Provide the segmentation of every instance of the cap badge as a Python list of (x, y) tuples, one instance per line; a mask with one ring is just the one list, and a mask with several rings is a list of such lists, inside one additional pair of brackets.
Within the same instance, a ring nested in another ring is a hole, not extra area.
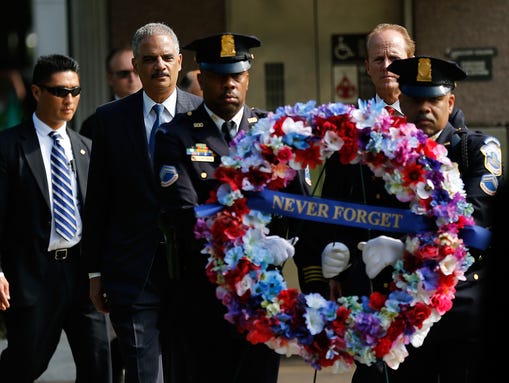
[(418, 65), (417, 76), (416, 81), (421, 82), (431, 82), (432, 80), (432, 75), (431, 60), (428, 58), (419, 58)]
[(220, 57), (232, 57), (236, 56), (234, 37), (234, 36), (230, 34), (225, 34), (227, 35), (222, 35), (221, 40), (221, 48)]

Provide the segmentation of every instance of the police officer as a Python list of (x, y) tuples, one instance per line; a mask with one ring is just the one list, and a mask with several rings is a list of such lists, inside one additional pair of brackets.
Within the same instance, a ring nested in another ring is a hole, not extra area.
[[(453, 92), (457, 82), (466, 78), (465, 72), (454, 62), (426, 56), (420, 56), (409, 59), (395, 61), (389, 66), (389, 70), (399, 75), (401, 108), (407, 119), (433, 139), (447, 148), (449, 158), (458, 164), (468, 202), (472, 203), (474, 210), (473, 216), (477, 225), (490, 228), (492, 222), (492, 206), (502, 173), (500, 143), (496, 138), (477, 131), (455, 128), (447, 121), (454, 106), (455, 98)], [(485, 253), (471, 247), (470, 252), (476, 260), (466, 273), (466, 280), (458, 283), (452, 309), (444, 315), (442, 319), (433, 326), (422, 347), (410, 350), (410, 355), (394, 374), (390, 382), (418, 382), (467, 383), (481, 381), (481, 338), (482, 288), (485, 283)]]
[[(456, 63), (426, 56), (420, 56), (394, 61), (387, 69), (399, 76), (398, 81), (401, 92), (399, 99), (401, 108), (407, 119), (433, 139), (447, 148), (449, 158), (458, 164), (468, 202), (472, 203), (474, 210), (473, 216), (477, 225), (489, 227), (491, 223), (491, 206), (502, 174), (500, 145), (497, 139), (482, 133), (452, 126), (448, 120), (454, 107), (456, 82), (466, 78), (466, 74)], [(420, 348), (410, 348), (410, 354), (396, 371), (379, 365), (371, 367), (361, 366), (358, 370), (372, 382), (386, 382), (387, 376), (391, 383), (406, 382), (439, 383), (467, 383), (480, 381), (481, 339), (481, 304), (484, 268), (484, 253), (474, 248), (469, 250), (476, 260), (466, 273), (466, 281), (457, 284), (453, 308), (434, 325)], [(364, 257), (366, 274), (375, 280), (390, 267), (381, 268), (392, 264), (403, 255), (403, 245), (400, 240), (386, 236), (378, 236), (367, 241), (363, 251), (370, 247), (376, 250), (376, 257)], [(324, 251), (324, 272), (331, 271), (330, 262), (340, 259), (344, 264), (348, 264), (345, 254), (338, 251)], [(359, 382), (360, 373), (355, 372), (352, 382)], [(348, 244), (351, 252), (352, 245), (351, 240)]]
[[(242, 130), (247, 130), (261, 118), (266, 116), (267, 112), (248, 107), (245, 103), (249, 82), (249, 71), (253, 58), (250, 49), (261, 45), (260, 40), (254, 36), (231, 33), (224, 33), (197, 39), (183, 48), (195, 51), (195, 59), (200, 69), (198, 79), (203, 92), (204, 102), (196, 109), (188, 113), (175, 116), (171, 123), (162, 125), (156, 139), (154, 162), (156, 173), (160, 175), (162, 214), (162, 226), (172, 245), (172, 275), (174, 279), (176, 313), (173, 317), (175, 333), (173, 344), (177, 358), (173, 369), (178, 381), (195, 382), (209, 382), (276, 383), (279, 369), (279, 355), (263, 344), (252, 345), (224, 317), (226, 310), (216, 296), (216, 286), (208, 280), (206, 275), (207, 257), (200, 253), (204, 243), (194, 237), (195, 214), (194, 207), (205, 202), (218, 183), (214, 173), (221, 163), (221, 157), (229, 154), (228, 143)], [(286, 240), (275, 236), (271, 236), (275, 248), (281, 249), (281, 262), (293, 255), (293, 247), (285, 245)], [(309, 186), (304, 183), (300, 173), (293, 192), (307, 194)], [(277, 222), (278, 229), (282, 231), (281, 222)]]

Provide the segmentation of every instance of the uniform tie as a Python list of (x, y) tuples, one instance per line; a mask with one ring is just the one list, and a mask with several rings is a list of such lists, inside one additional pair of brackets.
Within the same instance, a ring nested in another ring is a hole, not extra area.
[(62, 138), (57, 132), (53, 131), (48, 134), (53, 140), (53, 145), (50, 158), (53, 204), (53, 210), (56, 232), (63, 238), (69, 241), (74, 237), (77, 231), (77, 223), (75, 206), (71, 183), (71, 170), (64, 149), (59, 142)]
[(164, 109), (164, 107), (160, 104), (155, 104), (152, 108), (156, 114), (156, 118), (153, 125), (150, 133), (149, 146), (150, 155), (153, 160), (155, 145), (155, 137), (162, 120), (162, 113)]
[(221, 129), (225, 139), (228, 144), (231, 142), (232, 138), (232, 132), (236, 133), (237, 127), (236, 123), (232, 120), (228, 121), (225, 121), (223, 124)]

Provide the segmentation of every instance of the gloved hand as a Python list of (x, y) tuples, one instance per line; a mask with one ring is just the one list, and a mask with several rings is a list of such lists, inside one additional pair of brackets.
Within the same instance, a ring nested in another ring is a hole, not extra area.
[(404, 251), (404, 246), (403, 242), (397, 239), (382, 235), (366, 242), (359, 242), (358, 247), (362, 252), (362, 258), (366, 266), (366, 272), (369, 278), (372, 279), (376, 277), (384, 268), (395, 263), (398, 259), (402, 258)]
[(294, 245), (297, 243), (298, 237), (293, 238), (288, 240), (282, 238), (278, 236), (273, 235), (271, 236), (267, 236), (265, 240), (264, 247), (272, 254), (273, 258), (273, 262), (272, 264), (277, 266), (281, 265), (288, 259), (293, 257), (295, 253)]
[(322, 273), (324, 277), (328, 279), (336, 276), (343, 271), (349, 266), (350, 254), (349, 250), (347, 246), (340, 242), (332, 242), (327, 245), (322, 252), (321, 256), (322, 260)]

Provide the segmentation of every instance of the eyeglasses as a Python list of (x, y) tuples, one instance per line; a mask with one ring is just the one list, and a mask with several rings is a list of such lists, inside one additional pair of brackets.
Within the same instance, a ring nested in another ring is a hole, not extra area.
[(68, 88), (59, 86), (51, 87), (43, 85), (38, 85), (42, 88), (46, 90), (53, 95), (57, 97), (65, 98), (66, 96), (70, 94), (74, 97), (78, 96), (81, 92), (81, 87), (77, 86), (78, 87)]
[(113, 73), (117, 76), (116, 77), (123, 79), (129, 77), (129, 76), (132, 72), (133, 74), (136, 73), (132, 70), (120, 70)]

